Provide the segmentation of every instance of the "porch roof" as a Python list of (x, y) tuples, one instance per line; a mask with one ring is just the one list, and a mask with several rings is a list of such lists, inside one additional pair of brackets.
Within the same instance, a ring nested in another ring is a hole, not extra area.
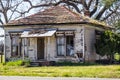
[(45, 31), (38, 30), (36, 31), (24, 31), (21, 35), (22, 38), (27, 38), (40, 37), (49, 37), (53, 35), (56, 31), (57, 30), (53, 30)]

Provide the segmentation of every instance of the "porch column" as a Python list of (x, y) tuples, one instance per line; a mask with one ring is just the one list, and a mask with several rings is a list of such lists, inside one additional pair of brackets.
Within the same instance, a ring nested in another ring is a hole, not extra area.
[(83, 25), (83, 38), (82, 36), (83, 40), (83, 62), (85, 62), (85, 51), (86, 47), (85, 38), (85, 29)]
[(48, 43), (47, 50), (48, 48), (47, 53), (48, 58), (46, 59), (50, 60), (50, 46), (51, 48), (50, 43), (50, 37), (48, 37)]
[(23, 60), (24, 60), (25, 48), (25, 39), (23, 37), (22, 40), (23, 48), (22, 46), (23, 52), (22, 51)]
[(20, 38), (18, 36), (18, 54), (20, 57)]
[(6, 30), (4, 28), (4, 61), (6, 64)]
[(27, 50), (27, 54), (26, 52), (28, 58), (28, 52), (29, 40), (30, 39), (26, 38), (27, 40), (26, 39), (27, 43), (26, 46)]

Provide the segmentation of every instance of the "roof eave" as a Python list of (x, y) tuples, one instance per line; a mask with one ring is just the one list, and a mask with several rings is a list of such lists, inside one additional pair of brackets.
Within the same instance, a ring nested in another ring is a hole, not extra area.
[(109, 26), (95, 23), (88, 22), (84, 21), (85, 22), (72, 22), (58, 23), (45, 23), (31, 24), (13, 24), (3, 25), (4, 27), (8, 27), (21, 26), (28, 26), (32, 25), (30, 26), (39, 25), (62, 25), (75, 24), (87, 24), (95, 26), (100, 28), (107, 29), (111, 29), (109, 30), (115, 29)]

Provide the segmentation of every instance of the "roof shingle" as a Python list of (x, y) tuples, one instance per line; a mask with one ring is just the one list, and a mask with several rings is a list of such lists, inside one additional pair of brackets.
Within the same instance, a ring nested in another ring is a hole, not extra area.
[(65, 7), (63, 6), (54, 6), (56, 7), (52, 7), (41, 12), (39, 12), (35, 14), (31, 15), (27, 17), (16, 20), (14, 20), (6, 24), (7, 25), (16, 25), (27, 24), (31, 25), (29, 24), (44, 24), (53, 23), (51, 24), (56, 23), (81, 23), (86, 22), (91, 24), (100, 25), (104, 27), (106, 27), (106, 26), (108, 27), (107, 25), (92, 19), (88, 17), (82, 16), (81, 14), (77, 14), (77, 13), (71, 11)]

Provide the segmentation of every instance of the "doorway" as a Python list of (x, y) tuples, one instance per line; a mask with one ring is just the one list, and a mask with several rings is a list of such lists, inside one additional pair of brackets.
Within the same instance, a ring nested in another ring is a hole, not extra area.
[(44, 59), (44, 38), (37, 38), (37, 58), (38, 60), (43, 59)]

